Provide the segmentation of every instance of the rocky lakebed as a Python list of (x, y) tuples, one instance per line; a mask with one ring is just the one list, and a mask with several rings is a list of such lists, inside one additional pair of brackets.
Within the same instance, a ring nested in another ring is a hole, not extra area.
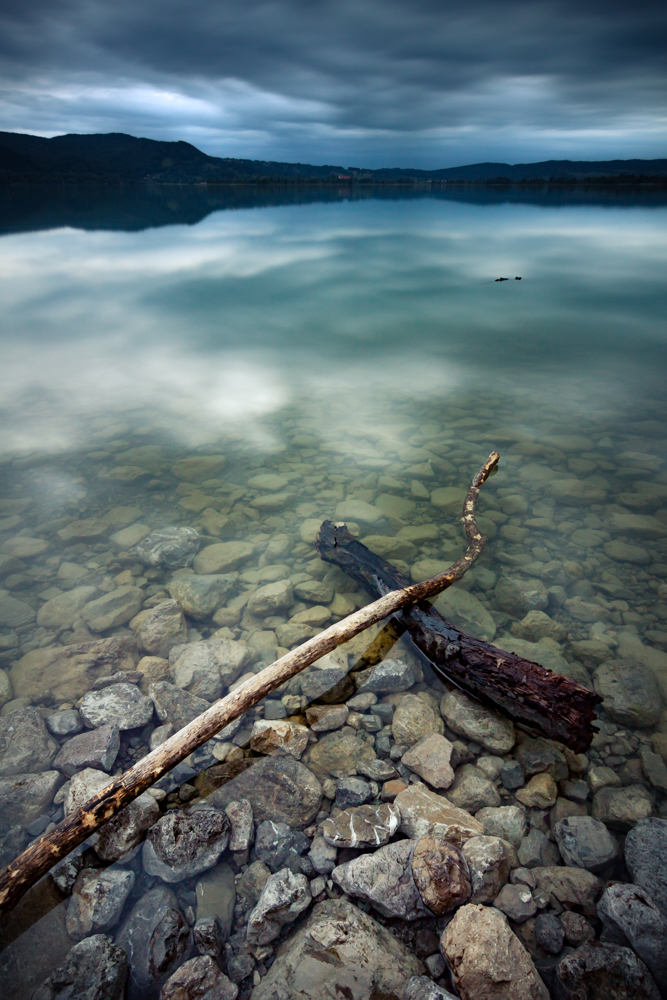
[(632, 419), (599, 412), (566, 424), (529, 402), (488, 395), (392, 407), (375, 422), (337, 420), (318, 431), (305, 403), (273, 417), (271, 446), (238, 433), (183, 447), (147, 411), (131, 410), (92, 420), (86, 445), (65, 454), (15, 453), (0, 459), (0, 853), (2, 865), (248, 676), (370, 600), (345, 573), (319, 559), (314, 544), (323, 518), (343, 521), (363, 543), (416, 582), (447, 568), (466, 548), (459, 520), (466, 486), (493, 447), (501, 452), (500, 470), (483, 488), (477, 515), (488, 546), (472, 571), (433, 603), (455, 627), (593, 688), (602, 699), (591, 749), (579, 754), (514, 723), (440, 678), (406, 638), (387, 642), (382, 655), (365, 654), (382, 629), (374, 627), (312, 665), (179, 764), (48, 874), (0, 924), (0, 995), (17, 1000), (515, 1000), (656, 1000), (667, 997), (667, 491), (665, 414), (657, 401), (636, 401)]

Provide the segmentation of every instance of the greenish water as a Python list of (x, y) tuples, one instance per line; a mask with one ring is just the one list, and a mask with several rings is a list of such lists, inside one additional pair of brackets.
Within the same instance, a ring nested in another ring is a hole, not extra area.
[[(503, 644), (541, 643), (520, 649), (589, 683), (598, 664), (624, 650), (654, 668), (667, 698), (667, 491), (666, 306), (667, 208), (646, 198), (526, 197), (347, 196), (328, 192), (319, 200), (290, 205), (291, 194), (215, 195), (175, 188), (172, 195), (135, 191), (125, 199), (82, 191), (5, 195), (8, 223), (0, 242), (0, 408), (0, 664), (5, 672), (2, 716), (32, 704), (54, 712), (75, 705), (92, 684), (51, 671), (45, 684), (25, 655), (116, 635), (133, 638), (141, 626), (135, 615), (169, 599), (172, 572), (143, 566), (133, 550), (137, 540), (165, 525), (194, 527), (207, 545), (247, 541), (246, 553), (207, 572), (239, 573), (216, 611), (188, 621), (190, 640), (222, 634), (249, 647), (244, 672), (259, 669), (276, 654), (367, 600), (350, 582), (315, 559), (314, 532), (323, 517), (352, 521), (359, 536), (417, 580), (447, 566), (464, 548), (457, 515), (462, 491), (492, 448), (501, 451), (500, 473), (489, 482), (480, 505), (488, 551), (462, 588), (472, 599), (448, 610), (468, 630)], [(123, 619), (101, 630), (90, 616), (41, 612), (46, 603), (85, 585), (89, 601), (129, 585), (142, 591)], [(3, 974), (28, 996), (73, 944), (52, 920), (43, 967), (29, 971), (13, 951)], [(245, 605), (265, 582), (290, 580), (290, 598), (267, 614), (252, 615)], [(128, 732), (112, 772), (122, 770), (147, 750), (150, 728)], [(549, 631), (521, 623), (530, 607), (547, 612), (555, 626)], [(497, 584), (516, 576), (530, 582), (528, 598)], [(209, 473), (176, 464), (196, 456), (211, 457)], [(37, 810), (45, 826), (62, 815), (57, 804)], [(295, 687), (290, 712), (307, 702)]]

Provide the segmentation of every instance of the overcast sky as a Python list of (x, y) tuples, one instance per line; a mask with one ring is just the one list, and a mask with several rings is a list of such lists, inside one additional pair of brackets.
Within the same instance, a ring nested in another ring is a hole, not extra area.
[(550, 158), (590, 159), (667, 156), (667, 4), (662, 0), (495, 0), (158, 0), (4, 0), (0, 21), (0, 129), (50, 136), (66, 132), (123, 132), (160, 139), (186, 139), (211, 154), (369, 167), (393, 165), (435, 168), (488, 160), (519, 162)]

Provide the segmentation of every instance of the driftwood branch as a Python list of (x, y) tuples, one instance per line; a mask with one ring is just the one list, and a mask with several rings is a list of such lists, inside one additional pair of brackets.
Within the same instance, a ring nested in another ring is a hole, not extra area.
[(377, 600), (328, 628), (268, 666), (211, 707), (124, 773), (114, 778), (96, 795), (61, 821), (54, 830), (35, 841), (0, 874), (0, 914), (11, 910), (27, 890), (72, 850), (191, 753), (285, 682), (315, 661), (374, 624), (407, 606), (434, 596), (461, 578), (480, 554), (486, 540), (477, 529), (474, 516), (476, 501), (480, 488), (497, 465), (500, 456), (494, 451), (473, 480), (464, 504), (464, 519), (469, 546), (464, 556), (445, 572), (427, 581), (384, 594)]
[[(425, 601), (405, 609), (395, 619), (398, 633), (407, 630), (414, 643), (430, 661), (436, 673), (442, 680), (452, 682), (515, 720), (537, 728), (547, 736), (563, 743), (576, 752), (588, 750), (594, 734), (595, 707), (602, 699), (594, 692), (564, 676), (556, 674), (539, 665), (458, 630)], [(317, 546), (321, 558), (339, 567), (359, 583), (374, 597), (406, 586), (408, 580), (389, 563), (355, 540), (344, 526), (325, 521), (321, 528)]]

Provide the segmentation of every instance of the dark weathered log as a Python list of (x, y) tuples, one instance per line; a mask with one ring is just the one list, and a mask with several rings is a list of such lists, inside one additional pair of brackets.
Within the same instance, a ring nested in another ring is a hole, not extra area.
[[(602, 700), (597, 694), (566, 677), (555, 674), (543, 667), (464, 633), (452, 626), (427, 602), (400, 611), (397, 619), (407, 630), (414, 643), (431, 662), (436, 673), (445, 681), (450, 681), (479, 698), (499, 708), (513, 719), (537, 728), (547, 736), (563, 743), (578, 753), (589, 748), (594, 732), (595, 706)], [(326, 521), (321, 527), (317, 547), (322, 559), (337, 566), (358, 582), (374, 597), (409, 585), (409, 581), (396, 569), (352, 537), (345, 526)]]
[(483, 549), (485, 538), (479, 533), (474, 518), (475, 504), (480, 488), (498, 464), (499, 454), (493, 451), (473, 480), (464, 503), (464, 520), (470, 544), (463, 557), (445, 572), (431, 579), (383, 596), (331, 626), (265, 668), (212, 706), (121, 775), (114, 777), (101, 791), (59, 823), (54, 830), (37, 839), (0, 874), (0, 914), (12, 909), (25, 892), (60, 860), (186, 757), (218, 732), (304, 668), (358, 634), (404, 607), (433, 596), (463, 577)]

